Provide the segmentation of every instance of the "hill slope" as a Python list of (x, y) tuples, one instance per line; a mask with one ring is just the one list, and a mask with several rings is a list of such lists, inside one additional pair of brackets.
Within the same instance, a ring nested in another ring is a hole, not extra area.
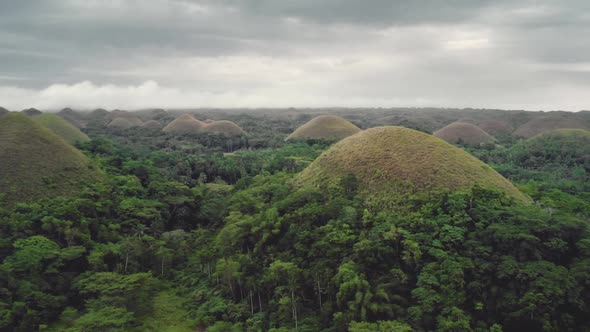
[(479, 123), (478, 127), (479, 127), (486, 132), (491, 135), (508, 134), (512, 132), (513, 128), (507, 123), (502, 121), (489, 119), (491, 120), (485, 120)]
[(573, 117), (555, 115), (551, 116), (546, 116), (534, 119), (519, 127), (512, 135), (516, 137), (529, 138), (541, 133), (557, 129), (587, 129), (585, 123)]
[(502, 190), (510, 196), (521, 202), (529, 202), (528, 198), (521, 193), (507, 180), (487, 165), (464, 151), (430, 135), (402, 127), (378, 127), (364, 131), (338, 142), (319, 157), (295, 179), (295, 185), (301, 187), (310, 186), (328, 189), (337, 186), (343, 178), (351, 174), (356, 177), (361, 195), (370, 202), (376, 203), (380, 208), (395, 207), (413, 194), (427, 194), (438, 191), (453, 191), (471, 187), (475, 185)]
[(246, 134), (243, 129), (233, 122), (225, 120), (220, 120), (218, 121), (213, 121), (206, 124), (202, 129), (203, 132), (208, 133), (217, 134), (221, 134), (225, 136), (238, 136)]
[(434, 133), (435, 136), (444, 140), (452, 144), (463, 144), (473, 146), (478, 146), (483, 143), (490, 143), (494, 141), (494, 138), (480, 128), (472, 124), (463, 122), (456, 122), (450, 124)]
[(294, 131), (291, 135), (287, 137), (287, 140), (304, 139), (308, 138), (333, 139), (341, 139), (350, 136), (362, 130), (347, 120), (337, 116), (327, 115), (322, 115), (314, 118)]
[(12, 113), (0, 118), (0, 193), (5, 194), (4, 200), (9, 204), (20, 202), (32, 201), (36, 199), (68, 195), (80, 191), (83, 182), (99, 179), (99, 172), (92, 168), (87, 158), (78, 150), (53, 133), (53, 132), (21, 114)]
[(90, 140), (87, 135), (83, 133), (77, 128), (68, 121), (57, 115), (47, 113), (35, 118), (34, 120), (44, 126), (48, 128), (67, 142), (71, 144), (75, 144), (77, 142), (85, 142)]
[(201, 132), (204, 126), (204, 123), (198, 120), (189, 114), (183, 114), (171, 122), (162, 129), (163, 132), (171, 134), (176, 134), (180, 135), (189, 134), (196, 134)]

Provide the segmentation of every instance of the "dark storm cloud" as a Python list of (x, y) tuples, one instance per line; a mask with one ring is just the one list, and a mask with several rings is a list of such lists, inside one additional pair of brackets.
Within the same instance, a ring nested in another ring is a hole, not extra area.
[[(565, 97), (575, 100), (575, 107), (583, 108), (590, 100), (587, 96), (590, 52), (590, 15), (590, 4), (586, 1), (495, 1), (461, 0), (440, 1), (424, 0), (403, 1), (309, 0), (43, 0), (0, 1), (0, 98), (20, 107), (24, 95), (41, 107), (95, 101), (123, 103), (140, 95), (146, 103), (171, 103), (175, 105), (258, 106), (295, 106), (350, 105), (387, 106), (392, 104), (542, 108), (557, 107)], [(145, 98), (147, 91), (155, 97)]]

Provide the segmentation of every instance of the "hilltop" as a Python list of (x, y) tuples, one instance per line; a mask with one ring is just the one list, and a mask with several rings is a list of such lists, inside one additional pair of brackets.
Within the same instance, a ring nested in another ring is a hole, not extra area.
[(491, 143), (495, 140), (490, 135), (480, 128), (472, 124), (464, 122), (456, 122), (448, 125), (434, 133), (435, 136), (444, 140), (452, 144), (463, 144), (471, 146), (478, 146), (483, 143)]
[(56, 114), (58, 115), (69, 122), (73, 125), (78, 128), (85, 128), (87, 123), (86, 119), (83, 117), (85, 116), (80, 113), (75, 111), (70, 108), (65, 108), (60, 111)]
[(6, 108), (0, 107), (0, 116), (4, 115), (5, 114), (9, 113), (9, 112)]
[(233, 136), (240, 136), (245, 134), (245, 131), (235, 123), (227, 120), (220, 120), (218, 121), (213, 121), (206, 123), (202, 130), (204, 133), (221, 134), (228, 137)]
[(12, 113), (0, 118), (0, 182), (0, 193), (5, 194), (4, 200), (9, 204), (33, 201), (37, 199), (68, 195), (76, 193), (81, 190), (83, 182), (96, 180), (99, 176), (98, 171), (93, 168), (86, 157), (79, 151), (48, 129), (22, 114)]
[(198, 120), (189, 114), (183, 114), (171, 122), (162, 129), (165, 133), (182, 135), (187, 134), (195, 134), (200, 133), (205, 125), (204, 123)]
[(134, 127), (141, 126), (143, 123), (139, 118), (135, 117), (115, 117), (107, 126), (108, 128), (124, 130), (127, 129)]
[(155, 120), (148, 120), (150, 121), (146, 121), (142, 126), (146, 128), (155, 129), (160, 129), (162, 126), (160, 122)]
[(408, 195), (417, 194), (427, 194), (440, 191), (454, 191), (478, 185), (487, 188), (499, 189), (520, 202), (529, 202), (528, 198), (521, 193), (507, 180), (490, 167), (461, 149), (430, 135), (402, 127), (377, 127), (358, 133), (337, 143), (320, 156), (295, 179), (295, 185), (299, 187), (310, 186), (329, 189), (337, 186), (345, 177), (352, 175), (356, 178), (360, 192), (369, 203), (384, 207), (395, 208), (400, 202), (408, 199)]
[(71, 144), (75, 144), (77, 142), (85, 142), (90, 140), (87, 135), (83, 133), (77, 128), (69, 122), (58, 115), (47, 113), (33, 119), (38, 123), (48, 128), (67, 142)]
[(338, 116), (328, 115), (323, 115), (314, 118), (294, 131), (291, 135), (287, 137), (287, 140), (314, 138), (327, 139), (341, 139), (361, 131), (359, 128), (347, 120)]
[(25, 109), (20, 112), (24, 114), (25, 115), (31, 117), (35, 117), (40, 115), (43, 114), (42, 112), (37, 109), (33, 108), (28, 108), (30, 109)]
[(519, 127), (513, 134), (514, 137), (529, 138), (541, 133), (557, 129), (587, 129), (585, 123), (575, 118), (562, 115), (551, 115), (533, 119)]
[(514, 128), (507, 123), (502, 121), (496, 120), (484, 120), (479, 123), (478, 127), (480, 128), (492, 136), (502, 134), (508, 134), (512, 132)]

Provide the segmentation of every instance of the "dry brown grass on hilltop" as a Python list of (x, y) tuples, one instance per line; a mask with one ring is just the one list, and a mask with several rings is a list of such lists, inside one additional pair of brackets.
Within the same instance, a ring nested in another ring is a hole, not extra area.
[(529, 138), (541, 133), (557, 129), (588, 129), (585, 123), (573, 117), (562, 115), (554, 115), (552, 116), (546, 116), (534, 119), (519, 127), (513, 134), (514, 137)]
[(350, 136), (362, 130), (347, 120), (337, 116), (329, 115), (322, 115), (314, 118), (293, 132), (287, 139), (291, 140), (312, 138), (329, 139), (341, 139)]
[(483, 143), (490, 143), (494, 141), (494, 138), (480, 128), (472, 124), (461, 122), (455, 122), (435, 132), (434, 136), (438, 137), (452, 144), (463, 144), (471, 146), (478, 146)]
[(143, 124), (143, 127), (153, 129), (158, 129), (162, 127), (161, 123), (159, 121), (153, 120), (149, 120)]
[(83, 154), (47, 128), (20, 113), (10, 113), (0, 118), (0, 193), (6, 195), (1, 201), (11, 204), (18, 202), (29, 202), (37, 199), (71, 195), (80, 191), (84, 182), (100, 179), (100, 172), (94, 168)]
[(114, 119), (106, 126), (109, 128), (114, 129), (123, 130), (138, 126), (136, 122), (132, 121), (128, 118), (119, 117)]
[(202, 130), (205, 133), (217, 134), (221, 134), (225, 136), (240, 136), (245, 134), (243, 129), (233, 122), (225, 120), (221, 120), (217, 121), (213, 121), (206, 124), (205, 125)]
[(491, 135), (508, 134), (510, 134), (513, 130), (512, 126), (505, 122), (497, 120), (484, 120), (479, 123), (478, 127), (479, 127), (486, 132)]
[(189, 114), (183, 114), (171, 122), (162, 129), (165, 133), (181, 135), (190, 134), (196, 134), (201, 133), (203, 128), (205, 125), (204, 123), (198, 120)]
[(335, 188), (345, 176), (355, 175), (361, 193), (368, 202), (378, 202), (385, 205), (395, 205), (396, 201), (405, 199), (412, 194), (425, 194), (438, 191), (454, 191), (478, 185), (487, 188), (498, 189), (521, 202), (529, 202), (528, 198), (519, 191), (507, 180), (490, 167), (461, 149), (430, 135), (402, 127), (379, 127), (366, 130), (344, 139), (333, 146), (319, 157), (294, 180), (297, 187)]

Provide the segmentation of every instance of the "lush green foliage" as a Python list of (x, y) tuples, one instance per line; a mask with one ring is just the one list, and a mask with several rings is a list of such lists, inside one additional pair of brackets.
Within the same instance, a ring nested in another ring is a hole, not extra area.
[[(283, 135), (263, 128), (278, 119), (259, 124), (261, 135), (233, 139), (217, 135), (175, 137), (139, 128), (108, 134), (91, 128), (94, 139), (79, 146), (105, 173), (103, 180), (89, 183), (78, 193), (0, 207), (0, 331), (329, 331), (581, 331), (590, 329), (590, 264), (588, 144), (564, 137), (517, 142), (506, 136), (501, 148), (488, 147), (469, 150), (514, 182), (536, 202), (522, 206), (498, 187), (477, 183), (439, 192), (435, 195), (414, 195), (404, 210), (377, 209), (363, 196), (362, 172), (354, 176), (325, 168), (334, 173), (331, 190), (312, 186), (293, 187), (293, 180), (329, 146), (324, 140), (285, 144)], [(452, 154), (482, 170), (481, 163), (453, 147)], [(246, 115), (239, 123), (246, 128), (256, 127)], [(423, 156), (437, 154), (430, 149)]]

